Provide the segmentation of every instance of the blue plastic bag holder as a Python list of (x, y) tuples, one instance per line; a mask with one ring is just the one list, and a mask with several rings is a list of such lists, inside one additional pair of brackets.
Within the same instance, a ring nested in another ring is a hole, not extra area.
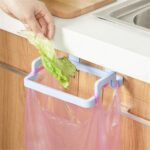
[(64, 101), (67, 102), (77, 105), (81, 107), (87, 108), (91, 107), (95, 105), (96, 101), (100, 96), (101, 91), (102, 87), (106, 85), (106, 84), (110, 84), (111, 87), (115, 87), (116, 82), (118, 82), (121, 86), (123, 78), (122, 77), (116, 76), (116, 73), (112, 71), (106, 70), (102, 70), (80, 63), (79, 58), (75, 57), (70, 55), (69, 58), (72, 63), (76, 66), (77, 70), (83, 71), (94, 75), (100, 77), (100, 79), (95, 82), (94, 91), (93, 96), (86, 100), (77, 96), (72, 95), (68, 93), (55, 89), (41, 84), (36, 82), (35, 83), (37, 69), (38, 69), (41, 64), (41, 59), (39, 58), (35, 59), (32, 63), (32, 70), (30, 74), (24, 78), (24, 83), (25, 87), (32, 89), (39, 92), (56, 98)]
[[(100, 79), (95, 82), (95, 84), (93, 96), (88, 99), (85, 100), (85, 99), (75, 96), (65, 92), (40, 84), (35, 81), (39, 66), (41, 65), (41, 59), (39, 58), (35, 59), (32, 63), (32, 69), (31, 73), (24, 78), (24, 83), (25, 87), (29, 88), (36, 91), (47, 95), (52, 96), (58, 99), (80, 106), (80, 107), (89, 108), (95, 105), (97, 100), (100, 96), (101, 91), (102, 87), (108, 84), (113, 88), (117, 86), (121, 86), (123, 83), (123, 78), (120, 76), (116, 75), (116, 73), (112, 71), (108, 70), (102, 70), (91, 67), (87, 65), (83, 64), (80, 63), (80, 59), (74, 56), (70, 55), (69, 58), (71, 62), (75, 65), (77, 69), (94, 75), (100, 77)], [(150, 121), (142, 118), (131, 113), (129, 108), (126, 108), (122, 106), (121, 109), (121, 114), (137, 122), (150, 127)]]

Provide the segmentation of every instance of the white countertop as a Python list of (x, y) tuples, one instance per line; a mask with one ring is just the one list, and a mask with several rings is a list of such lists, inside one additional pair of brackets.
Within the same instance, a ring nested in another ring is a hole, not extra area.
[[(65, 19), (55, 18), (56, 30), (55, 36), (54, 38), (56, 46), (59, 49), (89, 61), (102, 66), (137, 79), (141, 80), (145, 82), (150, 83), (150, 35), (140, 32), (136, 32), (132, 30), (113, 23), (104, 21), (97, 18), (92, 14), (101, 10), (100, 9), (96, 11), (73, 19)], [(0, 29), (2, 29), (15, 34), (24, 28), (23, 24), (16, 20), (8, 16), (1, 11), (0, 12)]]

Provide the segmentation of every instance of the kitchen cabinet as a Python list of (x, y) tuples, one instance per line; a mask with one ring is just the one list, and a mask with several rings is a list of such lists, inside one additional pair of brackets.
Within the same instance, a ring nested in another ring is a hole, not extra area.
[[(24, 100), (25, 94), (24, 96), (23, 79), (22, 72), (29, 72), (32, 60), (38, 56), (37, 50), (30, 45), (26, 40), (18, 36), (8, 33), (4, 31), (0, 30), (0, 62), (5, 66), (10, 66), (1, 68), (0, 69), (0, 149), (5, 150), (21, 150), (22, 146), (24, 111), (25, 104)], [(121, 104), (131, 108), (130, 112), (143, 118), (150, 120), (150, 84), (145, 83), (124, 75), (124, 85), (120, 89)], [(125, 117), (121, 117), (121, 130), (122, 136), (121, 140), (122, 146), (121, 150), (150, 150), (150, 145), (149, 141), (150, 139), (150, 127), (145, 126), (135, 122)], [(85, 73), (79, 72), (76, 82), (72, 82), (75, 88), (76, 94), (85, 98), (86, 98), (92, 95), (94, 83), (97, 78), (93, 76), (89, 75)], [(113, 92), (111, 88), (107, 87), (102, 92), (102, 100), (104, 105), (108, 105), (111, 101)], [(89, 62), (82, 60), (82, 62), (99, 68), (102, 66), (95, 65)], [(59, 52), (57, 54), (61, 55), (65, 53)], [(13, 67), (15, 69), (9, 69)], [(20, 74), (17, 73), (19, 70)]]
[(24, 96), (23, 77), (22, 75), (12, 71), (8, 69), (5, 68), (9, 68), (3, 65), (0, 65), (0, 150), (21, 150), (23, 145), (23, 135), (24, 107), (25, 103), (24, 100), (25, 94)]

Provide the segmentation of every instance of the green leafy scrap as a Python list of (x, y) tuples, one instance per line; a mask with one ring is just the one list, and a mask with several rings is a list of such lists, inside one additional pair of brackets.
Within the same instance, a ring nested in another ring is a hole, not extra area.
[(57, 58), (55, 50), (52, 42), (47, 39), (48, 38), (42, 37), (37, 37), (33, 32), (29, 31), (21, 31), (20, 34), (27, 39), (33, 45), (39, 50), (40, 58), (41, 56), (42, 63), (45, 68), (51, 75), (57, 79), (64, 88), (67, 88), (69, 86), (69, 82), (70, 78), (71, 77), (75, 76), (76, 68), (70, 61), (67, 57)]

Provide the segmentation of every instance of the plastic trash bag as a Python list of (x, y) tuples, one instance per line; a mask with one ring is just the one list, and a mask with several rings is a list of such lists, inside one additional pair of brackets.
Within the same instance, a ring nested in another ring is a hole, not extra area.
[[(25, 139), (24, 146), (25, 150), (120, 150), (120, 109), (118, 92), (116, 87), (113, 98), (111, 106), (107, 110), (102, 104), (99, 100), (94, 107), (90, 108), (82, 108), (69, 103), (64, 102), (55, 98), (48, 96), (32, 90), (27, 88), (26, 108), (25, 113)], [(58, 85), (56, 81), (42, 70), (39, 72), (36, 80), (42, 84), (45, 84), (51, 86), (57, 87)]]

